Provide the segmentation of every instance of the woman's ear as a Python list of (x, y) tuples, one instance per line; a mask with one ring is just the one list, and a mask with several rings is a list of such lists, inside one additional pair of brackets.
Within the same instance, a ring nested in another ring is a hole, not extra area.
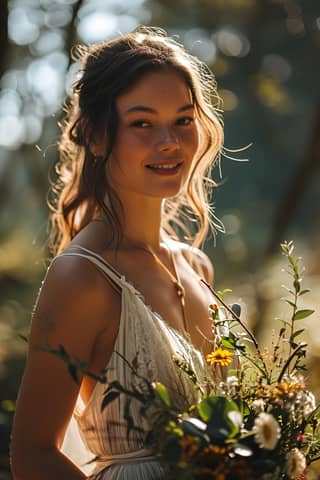
[(106, 134), (101, 134), (93, 130), (92, 126), (91, 126), (89, 121), (85, 119), (80, 119), (79, 126), (80, 134), (83, 140), (84, 145), (90, 150), (91, 154), (95, 157), (99, 157), (104, 156), (106, 148), (106, 143), (107, 141)]

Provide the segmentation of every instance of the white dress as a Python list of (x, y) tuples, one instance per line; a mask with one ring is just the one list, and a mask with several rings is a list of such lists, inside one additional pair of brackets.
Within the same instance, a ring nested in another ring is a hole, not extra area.
[[(169, 325), (145, 303), (141, 293), (100, 256), (83, 247), (77, 246), (82, 253), (66, 252), (59, 255), (78, 256), (84, 258), (96, 265), (111, 283), (121, 291), (121, 316), (113, 353), (107, 365), (107, 374), (108, 382), (118, 380), (121, 385), (130, 389), (133, 381), (132, 373), (124, 358), (130, 363), (138, 353), (139, 373), (152, 381), (163, 382), (173, 393), (174, 399), (182, 407), (195, 402), (197, 394), (193, 388), (190, 378), (177, 366), (172, 357), (176, 355), (185, 359), (192, 367), (200, 381), (204, 380), (208, 370), (199, 351), (177, 331)], [(165, 471), (154, 452), (146, 448), (145, 441), (145, 434), (134, 432), (127, 439), (124, 413), (125, 395), (121, 394), (119, 398), (115, 400), (102, 410), (101, 407), (107, 384), (97, 383), (86, 407), (79, 396), (69, 428), (67, 432), (62, 450), (69, 457), (85, 472), (91, 474), (90, 479), (98, 480), (159, 480), (165, 478)], [(131, 404), (131, 414), (135, 423), (146, 432), (151, 429), (148, 421), (140, 416), (139, 411), (140, 403)]]

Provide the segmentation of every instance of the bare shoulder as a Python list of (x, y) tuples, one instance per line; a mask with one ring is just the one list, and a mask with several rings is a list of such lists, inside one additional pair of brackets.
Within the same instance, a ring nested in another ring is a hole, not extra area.
[[(59, 256), (54, 259), (49, 267), (39, 293), (34, 312), (34, 322), (40, 322), (43, 328), (50, 328), (50, 317), (55, 319), (55, 326), (51, 325), (51, 328), (60, 326), (66, 329), (80, 326), (81, 322), (89, 323), (92, 331), (97, 325), (94, 319), (99, 319), (100, 313), (105, 310), (108, 300), (108, 288), (106, 288), (106, 281), (95, 266), (85, 259), (72, 256)], [(89, 313), (90, 322), (86, 321)], [(85, 328), (84, 324), (81, 329)]]
[(194, 247), (182, 242), (174, 242), (174, 248), (180, 251), (184, 257), (196, 272), (202, 277), (209, 283), (212, 284), (214, 279), (214, 271), (212, 263), (207, 254), (198, 248)]

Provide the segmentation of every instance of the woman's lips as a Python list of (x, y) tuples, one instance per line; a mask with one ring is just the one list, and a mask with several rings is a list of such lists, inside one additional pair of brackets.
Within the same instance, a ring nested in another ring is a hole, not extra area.
[(176, 174), (180, 169), (181, 165), (182, 166), (183, 162), (163, 162), (161, 163), (157, 163), (146, 165), (146, 169), (147, 168), (152, 172), (161, 175), (166, 175), (164, 176), (172, 175)]

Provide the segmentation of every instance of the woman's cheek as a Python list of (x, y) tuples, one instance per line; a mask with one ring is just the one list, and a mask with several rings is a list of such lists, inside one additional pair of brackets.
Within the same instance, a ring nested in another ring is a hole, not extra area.
[(184, 132), (181, 138), (182, 143), (188, 146), (189, 149), (192, 150), (196, 151), (198, 149), (199, 143), (199, 138), (198, 131), (195, 129), (187, 132)]

